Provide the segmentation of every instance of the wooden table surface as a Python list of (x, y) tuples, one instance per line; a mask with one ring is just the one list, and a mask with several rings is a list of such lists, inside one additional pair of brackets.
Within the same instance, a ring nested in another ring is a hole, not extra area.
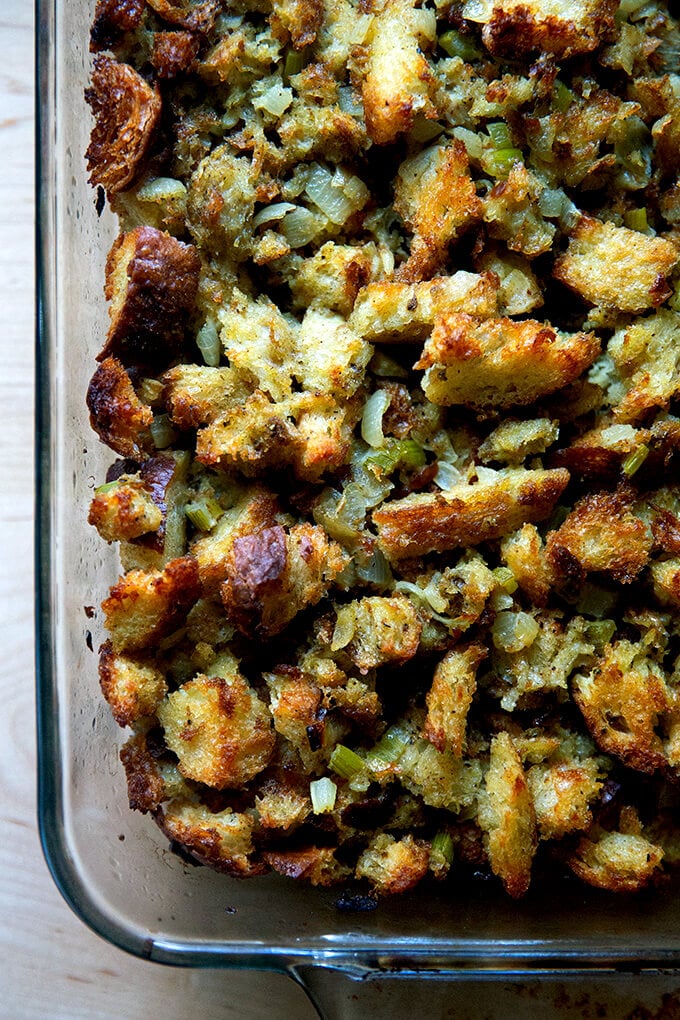
[[(32, 0), (0, 0), (0, 228), (0, 442), (4, 467), (0, 487), (0, 834), (0, 1016), (13, 1020), (93, 1017), (114, 1020), (197, 1017), (281, 1020), (290, 1017), (306, 1020), (316, 1015), (303, 994), (290, 980), (278, 975), (248, 972), (198, 971), (163, 967), (133, 959), (95, 936), (69, 911), (53, 884), (41, 854), (35, 820), (35, 751), (34, 728), (32, 537), (33, 495), (33, 23)], [(459, 985), (445, 1014), (452, 1017), (629, 1017), (632, 1003), (643, 999), (646, 1005), (637, 1018), (680, 1017), (680, 974), (587, 985), (552, 982), (528, 989), (515, 985)], [(399, 1016), (398, 997), (392, 1015)]]

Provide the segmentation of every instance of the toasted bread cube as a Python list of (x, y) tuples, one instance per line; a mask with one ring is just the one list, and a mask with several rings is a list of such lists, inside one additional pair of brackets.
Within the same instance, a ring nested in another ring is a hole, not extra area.
[(432, 280), (410, 284), (391, 280), (369, 284), (358, 294), (349, 324), (359, 335), (374, 343), (387, 342), (411, 342), (423, 339), (429, 334), (436, 318), (449, 313), (462, 312), (481, 318), (495, 315), (497, 310), (498, 279), (495, 273), (485, 272), (478, 274), (460, 271), (449, 277), (438, 277)]
[(519, 586), (537, 606), (545, 606), (553, 584), (553, 574), (546, 558), (544, 545), (536, 526), (528, 523), (508, 537), (501, 543), (501, 550), (504, 561), (512, 572)]
[(640, 232), (582, 215), (571, 236), (567, 250), (555, 263), (553, 274), (557, 279), (579, 294), (590, 304), (617, 309), (626, 312), (638, 312), (660, 305), (669, 297), (671, 292), (666, 279), (677, 263), (680, 256), (674, 245), (665, 239), (645, 235)]
[(194, 33), (183, 31), (170, 31), (166, 32), (154, 32), (153, 37), (153, 47), (150, 60), (160, 79), (172, 79), (190, 70), (200, 50), (200, 37)]
[(244, 679), (236, 672), (225, 677), (199, 675), (168, 695), (158, 707), (158, 717), (164, 731), (166, 744), (178, 757), (180, 771), (185, 777), (205, 784), (216, 789), (237, 788), (251, 780), (267, 766), (274, 750), (275, 738), (270, 711)]
[(437, 115), (431, 99), (436, 87), (434, 75), (422, 51), (434, 42), (436, 27), (434, 17), (428, 18), (425, 10), (416, 10), (414, 0), (388, 0), (386, 6), (374, 16), (368, 37), (369, 51), (364, 74), (362, 92), (366, 127), (369, 137), (377, 144), (386, 144), (395, 141), (399, 134), (409, 130), (417, 114), (433, 116)]
[(425, 739), (414, 739), (399, 760), (398, 773), (401, 783), (428, 806), (457, 813), (462, 809), (471, 807), (477, 801), (482, 781), (482, 767), (480, 761), (475, 759), (467, 760), (457, 757), (448, 749), (441, 752)]
[(196, 248), (152, 227), (142, 226), (118, 237), (107, 258), (105, 295), (109, 301), (110, 324), (105, 345), (97, 360), (134, 349), (137, 361), (146, 357), (168, 356), (184, 337), (195, 307), (199, 281), (200, 261)]
[(476, 670), (487, 653), (481, 645), (472, 644), (464, 648), (450, 650), (436, 668), (432, 685), (426, 697), (427, 713), (424, 731), (425, 736), (440, 752), (448, 747), (456, 757), (461, 757), (465, 748), (467, 715), (476, 689)]
[(480, 543), (509, 534), (525, 523), (543, 520), (549, 517), (570, 478), (565, 469), (541, 470), (508, 469), (497, 473), (495, 479), (468, 485), (457, 485), (443, 493), (412, 494), (402, 499), (387, 502), (373, 512), (373, 520), (378, 528), (380, 545), (388, 558), (393, 561)]
[(680, 327), (680, 315), (672, 311), (663, 309), (648, 317), (639, 319), (631, 325), (615, 332), (608, 345), (607, 352), (612, 358), (625, 387), (626, 391), (614, 408), (615, 420), (626, 423), (636, 422), (655, 409), (666, 409), (680, 389), (680, 352), (678, 348), (677, 338)]
[(398, 840), (393, 836), (384, 833), (374, 837), (359, 859), (355, 872), (355, 877), (368, 879), (376, 890), (382, 895), (392, 895), (405, 892), (414, 887), (427, 874), (429, 862), (429, 846), (425, 841), (415, 839), (410, 834)]
[(480, 800), (479, 823), (485, 834), (491, 868), (501, 880), (507, 893), (515, 899), (525, 894), (530, 884), (532, 862), (537, 847), (536, 815), (531, 794), (519, 755), (508, 733), (502, 732), (492, 738), (489, 769), (486, 775), (484, 792)]
[(263, 860), (275, 871), (287, 877), (307, 881), (314, 886), (330, 886), (350, 877), (351, 872), (348, 866), (339, 862), (334, 848), (313, 846), (298, 850), (264, 851)]
[(315, 681), (296, 667), (286, 669), (282, 667), (279, 671), (265, 675), (270, 694), (271, 706), (275, 729), (297, 752), (299, 765), (305, 774), (319, 774), (336, 744), (348, 733), (350, 728), (348, 723), (325, 710), (321, 689)]
[(537, 419), (519, 420), (509, 419), (503, 422), (489, 434), (479, 448), (478, 455), (482, 463), (497, 461), (517, 465), (530, 456), (543, 453), (557, 440), (559, 433), (559, 421), (543, 418)]
[(301, 324), (296, 358), (295, 375), (305, 389), (316, 394), (322, 393), (332, 395), (337, 399), (352, 397), (363, 383), (365, 371), (373, 353), (371, 345), (346, 324), (341, 316), (322, 309), (308, 309)]
[(676, 557), (650, 564), (650, 570), (655, 596), (663, 605), (675, 609), (680, 608), (680, 558)]
[(588, 762), (582, 765), (571, 762), (559, 762), (552, 764), (537, 764), (529, 768), (526, 777), (534, 805), (541, 839), (559, 839), (570, 833), (588, 829), (592, 821), (591, 803), (596, 799), (603, 785), (597, 776), (597, 769)]
[(120, 759), (125, 771), (130, 808), (145, 814), (149, 812), (155, 813), (163, 801), (191, 795), (190, 787), (178, 771), (175, 764), (169, 762), (167, 758), (159, 757), (157, 750), (148, 739), (146, 732), (134, 734), (120, 750)]
[(211, 532), (198, 539), (191, 547), (191, 552), (198, 564), (199, 575), (204, 592), (208, 595), (214, 595), (218, 592), (220, 584), (227, 576), (234, 543), (241, 536), (250, 534), (274, 525), (279, 509), (276, 497), (261, 485), (253, 485), (242, 492), (234, 505), (224, 512)]
[(636, 578), (647, 562), (652, 545), (652, 537), (643, 521), (633, 513), (627, 500), (619, 493), (600, 492), (588, 495), (580, 500), (557, 531), (550, 532), (546, 544), (546, 556), (555, 576), (583, 578), (585, 574), (594, 571), (605, 571), (621, 583), (630, 583)]
[(499, 278), (498, 302), (498, 310), (501, 315), (514, 316), (526, 314), (542, 306), (544, 302), (542, 291), (536, 276), (528, 260), (520, 255), (490, 251), (483, 254), (476, 263), (476, 268), (480, 271), (493, 272)]
[(294, 300), (299, 307), (327, 308), (347, 317), (351, 312), (359, 290), (380, 273), (381, 261), (377, 249), (368, 244), (360, 246), (342, 245), (329, 240), (311, 257), (304, 259), (289, 283)]
[(678, 762), (674, 744), (680, 717), (677, 693), (667, 684), (661, 667), (629, 641), (621, 640), (605, 648), (604, 657), (588, 675), (578, 675), (573, 682), (573, 697), (582, 712), (592, 736), (602, 750), (622, 760), (626, 766), (647, 774), (677, 766)]
[(275, 401), (282, 401), (291, 394), (291, 378), (297, 346), (298, 323), (290, 317), (285, 316), (273, 302), (264, 295), (255, 300), (238, 291), (234, 291), (229, 305), (219, 312), (222, 329), (221, 340), (229, 362), (248, 381), (255, 380), (257, 385)]
[(492, 407), (504, 408), (531, 403), (540, 397), (552, 393), (578, 378), (600, 353), (599, 340), (591, 333), (564, 334), (536, 320), (514, 321), (505, 317), (482, 321), (461, 312), (436, 318), (431, 337), (426, 342), (416, 368), (426, 369), (422, 387), (428, 399), (441, 406), (462, 405), (481, 410)]
[(158, 706), (167, 692), (167, 685), (163, 673), (148, 659), (141, 657), (115, 654), (111, 642), (107, 641), (100, 650), (99, 665), (99, 678), (102, 691), (116, 721), (121, 726), (130, 726), (139, 719), (154, 715)]
[(96, 370), (89, 384), (87, 395), (87, 404), (90, 414), (90, 424), (103, 443), (122, 456), (141, 461), (152, 448), (151, 436), (148, 430), (154, 418), (151, 408), (140, 400), (135, 392), (127, 372), (121, 362), (110, 357), (103, 360)]
[(317, 33), (323, 21), (324, 13), (324, 6), (322, 0), (273, 0), (270, 21), (275, 36), (284, 41), (289, 37), (295, 49), (302, 49), (307, 46), (311, 46), (316, 40)]
[(196, 242), (206, 254), (212, 252), (225, 254), (236, 261), (243, 261), (252, 254), (254, 239), (252, 228), (252, 219), (255, 207), (257, 178), (250, 160), (234, 155), (231, 146), (224, 144), (216, 147), (201, 162), (191, 177), (187, 199), (187, 221), (189, 229)]
[(388, 597), (373, 596), (360, 599), (350, 603), (341, 609), (346, 618), (351, 618), (354, 630), (343, 650), (363, 674), (374, 668), (388, 663), (401, 664), (412, 658), (418, 650), (422, 627), (414, 604), (402, 594)]
[(220, 0), (146, 0), (150, 7), (165, 21), (179, 28), (206, 34), (210, 31), (220, 10)]
[(230, 367), (214, 367), (183, 364), (174, 367), (163, 375), (164, 401), (172, 422), (182, 429), (198, 428), (215, 420), (234, 407), (242, 404), (250, 392), (250, 388), (237, 371)]
[(567, 858), (567, 864), (581, 880), (594, 887), (617, 892), (633, 892), (648, 885), (658, 873), (664, 856), (664, 850), (641, 835), (605, 831), (594, 838), (582, 837), (575, 850)]
[(514, 163), (507, 178), (495, 184), (483, 201), (483, 219), (488, 225), (491, 236), (506, 241), (509, 249), (533, 258), (550, 250), (555, 232), (555, 226), (543, 218), (538, 203), (543, 188), (536, 176), (520, 163)]
[(518, 57), (537, 52), (544, 52), (563, 58), (594, 51), (614, 28), (614, 14), (617, 8), (617, 0), (577, 0), (573, 2), (554, 0), (548, 4), (529, 0), (466, 0), (463, 9), (463, 17), (483, 24), (482, 39), (493, 56)]
[(288, 832), (299, 826), (311, 812), (312, 808), (309, 792), (305, 792), (290, 780), (286, 773), (282, 773), (281, 777), (273, 777), (265, 780), (260, 784), (255, 803), (261, 828), (282, 830)]
[(130, 187), (143, 169), (144, 162), (155, 137), (160, 122), (161, 98), (158, 88), (150, 85), (130, 66), (100, 54), (95, 59), (91, 78), (92, 86), (86, 90), (85, 95), (95, 119), (95, 123), (86, 155), (91, 184), (102, 186), (110, 196)]
[(481, 213), (481, 203), (469, 172), (469, 162), (466, 148), (462, 142), (455, 140), (446, 145), (435, 145), (406, 160), (400, 167), (395, 186), (394, 208), (414, 235), (408, 261), (399, 271), (399, 280), (412, 281), (429, 277), (445, 260), (449, 243), (455, 239), (463, 228), (479, 220)]
[(109, 596), (101, 605), (105, 615), (105, 625), (111, 636), (112, 647), (116, 653), (147, 648), (177, 627), (200, 594), (197, 562), (191, 557), (187, 556), (170, 561), (162, 571), (131, 570), (112, 587)]
[(88, 515), (88, 522), (96, 527), (100, 535), (108, 542), (132, 539), (151, 532), (157, 531), (163, 520), (162, 510), (154, 501), (151, 494), (140, 479), (131, 478), (127, 481), (122, 481), (111, 490), (95, 492)]
[(254, 821), (248, 814), (235, 812), (228, 808), (219, 812), (212, 812), (204, 806), (182, 798), (171, 801), (160, 813), (157, 820), (167, 838), (180, 845), (198, 860), (216, 870), (240, 877), (261, 874), (265, 869), (254, 857), (253, 839)]
[(288, 532), (279, 524), (250, 533), (242, 534), (235, 538), (229, 554), (225, 578), (220, 590), (223, 603), (229, 619), (245, 634), (251, 636), (257, 634), (269, 637), (279, 633), (302, 609), (318, 603), (347, 564), (348, 557), (337, 543), (329, 540), (323, 528), (305, 523), (294, 525)]

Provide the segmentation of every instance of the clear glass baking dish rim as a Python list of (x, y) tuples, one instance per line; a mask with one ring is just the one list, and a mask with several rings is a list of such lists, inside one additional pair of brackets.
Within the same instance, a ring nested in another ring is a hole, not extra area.
[(56, 281), (57, 209), (55, 116), (57, 91), (55, 47), (59, 0), (36, 0), (37, 84), (36, 122), (37, 126), (37, 299), (36, 396), (36, 642), (39, 825), (44, 854), (55, 881), (69, 905), (95, 932), (134, 955), (159, 962), (195, 966), (224, 966), (271, 969), (289, 973), (308, 985), (308, 966), (319, 966), (359, 978), (375, 975), (468, 978), (474, 974), (499, 977), (668, 968), (680, 968), (680, 936), (666, 946), (644, 944), (633, 936), (625, 946), (610, 944), (596, 945), (572, 938), (504, 939), (394, 937), (358, 935), (348, 930), (292, 945), (261, 941), (183, 940), (139, 931), (106, 913), (83, 882), (74, 863), (65, 834), (63, 806), (64, 778), (58, 679), (55, 670), (54, 554), (55, 544), (55, 478), (54, 347), (56, 328)]

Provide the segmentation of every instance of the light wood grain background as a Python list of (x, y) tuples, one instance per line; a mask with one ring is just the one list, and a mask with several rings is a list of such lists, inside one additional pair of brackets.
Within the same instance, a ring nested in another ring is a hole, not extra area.
[[(301, 991), (283, 976), (262, 973), (199, 971), (161, 967), (128, 957), (87, 930), (62, 901), (44, 865), (35, 824), (35, 780), (32, 547), (33, 475), (33, 21), (32, 0), (0, 0), (0, 1018), (136, 1020), (140, 1018), (235, 1020), (308, 1020), (315, 1014)], [(680, 1018), (677, 995), (680, 974), (565, 986), (554, 982), (537, 986), (460, 984), (446, 1009), (447, 1017), (629, 1017), (633, 1002), (644, 999), (645, 1009), (637, 1018)], [(390, 996), (392, 1017), (400, 1016), (398, 993)], [(423, 989), (423, 1012), (435, 1013), (427, 1009), (427, 991)]]

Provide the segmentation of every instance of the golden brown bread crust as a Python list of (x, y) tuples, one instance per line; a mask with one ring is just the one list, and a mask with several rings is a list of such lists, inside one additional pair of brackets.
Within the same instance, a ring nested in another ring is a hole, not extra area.
[(215, 19), (221, 8), (221, 0), (203, 0), (199, 3), (192, 0), (146, 0), (150, 7), (165, 21), (179, 28), (195, 32), (207, 33), (211, 29)]
[(93, 429), (104, 443), (120, 455), (138, 461), (147, 456), (151, 449), (151, 438), (148, 430), (154, 418), (151, 408), (140, 400), (135, 392), (126, 369), (115, 357), (105, 357), (97, 368), (89, 384), (87, 395), (87, 404), (90, 414), (90, 422)]
[(526, 522), (542, 520), (549, 516), (569, 480), (568, 472), (562, 469), (532, 471), (512, 470), (498, 476), (497, 480), (491, 483), (457, 486), (445, 493), (415, 495), (386, 503), (372, 514), (378, 530), (381, 547), (390, 560), (426, 555), (431, 552), (475, 545), (508, 534)]
[(427, 714), (424, 730), (425, 737), (440, 751), (450, 748), (454, 755), (461, 757), (465, 748), (467, 715), (476, 689), (476, 671), (488, 651), (481, 645), (472, 644), (449, 651), (436, 668), (431, 688), (426, 696)]
[(107, 641), (100, 650), (99, 663), (99, 676), (101, 689), (116, 721), (122, 727), (128, 726), (145, 717), (153, 717), (167, 691), (167, 686), (163, 672), (156, 667), (151, 658), (135, 657), (115, 654), (111, 641)]
[(148, 648), (178, 625), (201, 593), (197, 561), (193, 557), (187, 556), (170, 561), (162, 571), (131, 570), (113, 586), (108, 597), (102, 605), (113, 648), (117, 652)]
[(307, 46), (311, 46), (315, 42), (318, 30), (322, 24), (324, 10), (322, 0), (274, 0), (270, 17), (270, 23), (275, 36), (284, 40), (290, 39), (294, 48), (300, 50)]
[(86, 155), (91, 184), (101, 185), (110, 196), (130, 187), (141, 172), (159, 126), (161, 111), (161, 99), (158, 89), (151, 86), (129, 65), (120, 63), (107, 56), (99, 54), (95, 59), (91, 78), (92, 86), (85, 92), (95, 120), (95, 125)]
[(145, 0), (97, 0), (90, 32), (90, 50), (94, 52), (109, 49), (120, 40), (123, 35), (136, 29), (141, 23), (145, 8)]
[(299, 850), (277, 851), (264, 851), (263, 860), (275, 871), (290, 878), (303, 879), (314, 885), (329, 886), (350, 875), (350, 869), (336, 860), (334, 848), (314, 846)]
[(431, 336), (423, 348), (423, 355), (414, 367), (426, 370), (422, 388), (429, 400), (440, 405), (461, 405), (479, 409), (494, 407), (504, 408), (532, 403), (541, 397), (552, 393), (578, 378), (600, 353), (600, 344), (594, 333), (560, 334), (550, 326), (535, 320), (514, 321), (506, 317), (480, 321), (463, 312), (437, 317)]
[(110, 324), (105, 345), (98, 358), (102, 360), (110, 356), (123, 354), (133, 345), (138, 355), (168, 357), (185, 336), (190, 318), (194, 310), (199, 281), (200, 259), (195, 247), (179, 241), (167, 233), (148, 226), (142, 226), (118, 237), (107, 258), (105, 294), (110, 303)]
[(151, 62), (160, 79), (171, 79), (190, 70), (199, 53), (201, 43), (200, 38), (197, 34), (185, 31), (154, 32)]
[(564, 16), (543, 13), (540, 3), (517, 0), (491, 0), (486, 6), (493, 9), (483, 28), (482, 37), (491, 54), (513, 58), (519, 53), (526, 55), (538, 52), (547, 52), (559, 57), (566, 58), (594, 50), (614, 27), (614, 15), (617, 5), (615, 0), (607, 0), (603, 3), (592, 0), (581, 0), (577, 3), (564, 4)]

